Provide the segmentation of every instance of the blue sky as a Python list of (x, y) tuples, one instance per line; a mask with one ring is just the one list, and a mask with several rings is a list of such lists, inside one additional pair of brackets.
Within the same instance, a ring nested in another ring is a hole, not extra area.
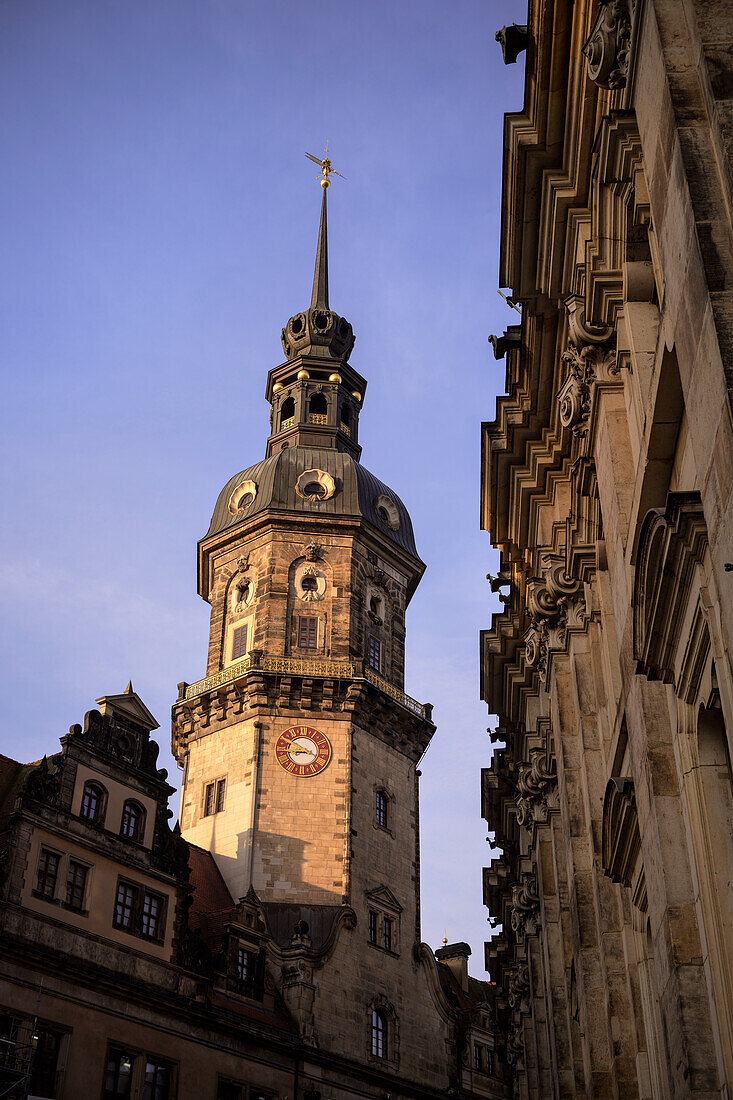
[(480, 421), (492, 418), (505, 369), (494, 361), (486, 336), (517, 320), (497, 295), (502, 112), (522, 108), (523, 61), (505, 68), (493, 33), (505, 23), (524, 21), (526, 4), (510, 0), (275, 2), (207, 0), (7, 0), (0, 8), (0, 115), (4, 404), (2, 581), (4, 726), (0, 750), (25, 761), (55, 750), (60, 736), (102, 695), (121, 691), (129, 678), (161, 724), (162, 755), (175, 783), (179, 774), (168, 753), (169, 714), (178, 681), (204, 675), (209, 609), (196, 594), (195, 551), (222, 486), (232, 474), (262, 458), (269, 424), (263, 389), (267, 370), (282, 360), (279, 333), (288, 316), (308, 305), (320, 198), (316, 169), (303, 156), (330, 143), (334, 166), (346, 176), (329, 191), (330, 304), (352, 322), (357, 339), (351, 362), (370, 382), (360, 426), (364, 463), (398, 492), (412, 513), (419, 550), (429, 569), (408, 612), (406, 689), (434, 705), (438, 732), (422, 766), (423, 938), (437, 948), (444, 933), (472, 944), (472, 972), (480, 976), (488, 927), (481, 899), (481, 868), (490, 855), (479, 800), (480, 768), (489, 762), (488, 715), (478, 696), (478, 635), (496, 605), (484, 577), (497, 563), (478, 521)]

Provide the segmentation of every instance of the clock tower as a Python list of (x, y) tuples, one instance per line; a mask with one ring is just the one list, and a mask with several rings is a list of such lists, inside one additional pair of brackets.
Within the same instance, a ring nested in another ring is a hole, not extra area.
[(348, 362), (355, 341), (351, 323), (329, 307), (326, 163), (311, 304), (290, 318), (281, 333), (285, 360), (269, 371), (265, 395), (272, 409), (265, 458), (232, 477), (219, 494), (208, 531), (198, 544), (198, 592), (212, 606), (206, 675), (196, 683), (182, 683), (173, 710), (173, 750), (184, 772), (179, 823), (185, 840), (212, 856), (246, 927), (259, 929), (257, 945), (271, 984), (293, 1015), (305, 1046), (344, 1060), (340, 1073), (363, 1082), (365, 1072), (383, 1074), (389, 1090), (399, 1078), (423, 1089), (443, 1090), (456, 1077), (459, 1054), (454, 1013), (442, 987), (439, 963), (420, 937), (418, 764), (435, 731), (430, 708), (404, 692), (405, 613), (423, 572), (407, 510), (397, 494), (361, 464), (359, 423), (367, 382)]

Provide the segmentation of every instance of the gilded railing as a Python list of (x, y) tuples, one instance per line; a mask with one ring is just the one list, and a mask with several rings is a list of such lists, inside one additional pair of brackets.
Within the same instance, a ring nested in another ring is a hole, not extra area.
[(339, 426), (341, 431), (346, 435), (350, 437), (351, 435), (351, 430), (349, 426), (342, 421)]
[(281, 421), (280, 430), (286, 430), (290, 428), (294, 425), (296, 417), (292, 416)]
[(187, 686), (185, 690), (184, 700), (189, 700), (235, 680), (248, 671), (255, 670), (300, 676), (326, 678), (364, 678), (413, 713), (423, 718), (430, 718), (431, 714), (425, 706), (396, 687), (365, 664), (358, 662), (301, 659), (296, 657), (279, 657), (255, 654), (249, 656), (222, 670)]
[(309, 413), (308, 420), (310, 424), (322, 425), (326, 425), (328, 423), (328, 419), (327, 414)]
[(400, 690), (374, 671), (366, 664), (363, 670), (364, 677), (385, 693), (389, 695), (414, 713), (421, 717), (425, 717), (425, 707), (416, 700)]

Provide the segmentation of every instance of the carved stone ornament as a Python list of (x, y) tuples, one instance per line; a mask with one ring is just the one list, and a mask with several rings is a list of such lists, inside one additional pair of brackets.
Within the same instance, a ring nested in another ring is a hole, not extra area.
[(523, 1062), (524, 1046), (523, 1031), (521, 1023), (512, 1021), (509, 1025), (507, 1039), (507, 1061), (510, 1065), (517, 1066)]
[(336, 491), (336, 484), (334, 478), (326, 471), (318, 469), (310, 469), (301, 473), (296, 482), (295, 489), (297, 495), (302, 499), (308, 500), (312, 505), (332, 498)]
[(236, 515), (246, 512), (254, 502), (257, 494), (257, 484), (251, 480), (247, 480), (236, 487), (231, 494), (228, 507), (229, 511), (232, 515)]
[(547, 822), (550, 810), (556, 807), (557, 777), (554, 768), (548, 765), (544, 748), (531, 749), (529, 762), (523, 762), (518, 765), (517, 794), (515, 801), (517, 809), (516, 816), (519, 825), (531, 829), (533, 825)]
[(305, 547), (305, 558), (307, 562), (316, 562), (322, 558), (323, 545), (315, 541), (313, 541)]
[(585, 626), (587, 615), (583, 583), (565, 572), (565, 557), (553, 554), (545, 554), (540, 558), (545, 577), (529, 582), (527, 593), (527, 606), (530, 625), (524, 636), (526, 664), (537, 669), (541, 680), (546, 680), (547, 662), (551, 651), (559, 651), (565, 648), (568, 628), (581, 629)]
[(530, 1011), (529, 998), (530, 983), (529, 982), (529, 967), (525, 964), (520, 964), (511, 974), (509, 981), (508, 999), (511, 1009), (517, 1009), (520, 1013), (525, 1014)]
[(518, 937), (537, 934), (539, 927), (539, 905), (540, 901), (534, 876), (526, 876), (522, 882), (512, 887), (512, 893), (510, 923), (512, 929)]
[(599, 10), (589, 36), (583, 48), (587, 61), (588, 76), (598, 86), (605, 89), (613, 89), (625, 87), (627, 81), (631, 43), (631, 13), (629, 0), (601, 0)]
[(247, 554), (239, 557), (237, 561), (237, 571), (242, 573), (246, 572), (249, 568), (250, 564), (250, 558), (251, 554), (248, 552)]

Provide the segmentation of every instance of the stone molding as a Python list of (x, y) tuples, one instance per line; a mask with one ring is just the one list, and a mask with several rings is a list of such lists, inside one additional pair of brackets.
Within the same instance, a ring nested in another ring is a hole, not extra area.
[(530, 750), (530, 762), (523, 761), (517, 765), (517, 773), (516, 820), (519, 825), (531, 830), (535, 825), (547, 823), (551, 810), (557, 808), (557, 776), (553, 762), (548, 763), (546, 748), (540, 747)]
[(618, 372), (616, 352), (612, 342), (615, 337), (615, 328), (610, 325), (596, 325), (587, 323), (581, 297), (577, 295), (570, 295), (564, 300), (568, 316), (569, 343), (561, 358), (563, 363), (567, 365), (567, 376), (557, 395), (561, 425), (580, 438), (587, 434), (592, 408), (594, 383)]

